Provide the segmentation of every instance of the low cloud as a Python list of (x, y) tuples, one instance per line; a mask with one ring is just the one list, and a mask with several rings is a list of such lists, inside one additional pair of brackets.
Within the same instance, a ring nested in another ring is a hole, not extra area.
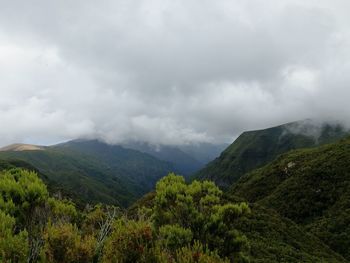
[(311, 118), (349, 123), (350, 113), (348, 106), (350, 73), (350, 20), (346, 11), (350, 8), (348, 1), (333, 0), (309, 1), (227, 1), (167, 1), (162, 0), (140, 1), (127, 0), (97, 2), (93, 1), (0, 1), (0, 124), (0, 145), (14, 142), (51, 143), (76, 138), (99, 138), (111, 143), (118, 143), (133, 140), (147, 141), (153, 144), (184, 144), (202, 142), (229, 142), (243, 131), (262, 128), (300, 119)]

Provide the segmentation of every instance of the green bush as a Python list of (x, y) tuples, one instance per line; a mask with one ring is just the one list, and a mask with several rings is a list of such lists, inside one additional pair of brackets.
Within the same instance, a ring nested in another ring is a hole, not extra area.
[(42, 252), (43, 257), (45, 262), (60, 263), (81, 263), (92, 262), (95, 250), (94, 250), (96, 241), (93, 236), (88, 235), (86, 236), (82, 236), (76, 226), (69, 223), (64, 223), (60, 224), (55, 225), (49, 224), (46, 230), (44, 235), (45, 245)]
[(107, 240), (104, 247), (103, 251), (103, 255), (102, 262), (108, 263), (119, 262), (129, 263), (138, 262), (150, 262), (154, 259), (153, 244), (153, 240), (154, 236), (151, 223), (146, 221), (141, 221), (127, 220), (125, 217), (116, 221), (114, 225), (112, 234)]
[(190, 229), (185, 229), (177, 225), (165, 225), (159, 228), (159, 234), (158, 239), (161, 247), (162, 247), (170, 251), (175, 251), (178, 249), (186, 246), (189, 245), (193, 238), (193, 235)]
[(15, 218), (11, 217), (0, 210), (0, 262), (16, 262), (20, 263), (22, 262), (26, 262), (28, 251), (28, 235), (26, 231), (21, 231), (17, 234), (14, 234), (15, 222)]

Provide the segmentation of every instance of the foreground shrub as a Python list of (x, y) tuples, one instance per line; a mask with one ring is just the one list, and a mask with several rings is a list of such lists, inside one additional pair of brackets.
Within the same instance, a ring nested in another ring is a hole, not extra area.
[(144, 262), (154, 262), (153, 236), (153, 232), (151, 223), (146, 221), (140, 221), (128, 220), (123, 218), (116, 221), (114, 225), (112, 234), (106, 241), (103, 252), (102, 262), (108, 263), (113, 262), (119, 263), (121, 262), (125, 263)]
[(226, 258), (224, 259), (220, 258), (216, 252), (212, 252), (202, 246), (199, 242), (195, 242), (195, 243), (192, 247), (188, 246), (181, 249), (177, 251), (176, 256), (176, 262), (179, 263), (230, 263), (230, 261)]
[(76, 226), (69, 223), (62, 224), (57, 224), (55, 225), (49, 224), (46, 231), (44, 235), (45, 245), (43, 250), (43, 254), (44, 262), (65, 263), (81, 263), (92, 262), (93, 256), (94, 256), (96, 240), (91, 236), (81, 236)]
[(22, 262), (26, 262), (28, 250), (28, 235), (26, 231), (22, 231), (18, 234), (14, 234), (15, 222), (14, 218), (6, 214), (0, 210), (0, 262), (16, 262), (20, 263)]
[[(229, 203), (223, 204), (221, 199), (222, 191), (212, 182), (207, 181), (201, 182), (195, 181), (188, 185), (182, 176), (178, 176), (174, 174), (169, 174), (158, 182), (156, 186), (152, 219), (154, 222), (155, 228), (167, 243), (167, 249), (176, 249), (186, 244), (193, 243), (197, 241), (206, 246), (211, 251), (216, 251), (221, 258), (227, 257), (233, 262), (248, 261), (243, 252), (248, 248), (248, 241), (235, 227), (239, 219), (249, 213), (250, 209), (246, 203), (235, 204)], [(186, 235), (185, 230), (189, 231)], [(190, 232), (193, 238), (190, 238)], [(164, 236), (165, 232), (168, 235)]]

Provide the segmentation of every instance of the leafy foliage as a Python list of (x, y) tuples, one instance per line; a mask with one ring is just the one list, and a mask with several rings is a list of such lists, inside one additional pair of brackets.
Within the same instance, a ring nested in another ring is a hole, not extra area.
[(70, 263), (79, 263), (92, 262), (94, 254), (94, 249), (96, 242), (93, 236), (88, 235), (82, 236), (76, 226), (69, 223), (61, 223), (57, 224), (49, 224), (46, 229), (44, 234), (44, 238), (45, 244), (42, 251), (42, 257), (45, 262)]
[(183, 177), (172, 174), (165, 177), (158, 182), (151, 208), (141, 208), (136, 219), (130, 219), (121, 213), (119, 209), (103, 205), (88, 207), (83, 211), (77, 210), (75, 204), (68, 200), (61, 200), (50, 197), (44, 183), (37, 177), (36, 173), (20, 169), (13, 169), (0, 173), (0, 262), (50, 262), (54, 263), (103, 262), (206, 262), (249, 262), (248, 258), (243, 253), (247, 245), (247, 239), (234, 227), (239, 219), (251, 211), (246, 204), (221, 203), (222, 192), (211, 182), (194, 182), (189, 185), (186, 184)]
[(184, 247), (189, 244), (190, 244), (193, 238), (193, 234), (191, 230), (190, 229), (186, 229), (178, 225), (164, 225), (159, 228), (159, 238), (160, 246), (170, 251), (175, 251), (180, 248)]
[[(227, 259), (224, 259), (220, 258), (216, 252), (209, 251), (209, 250), (203, 247), (203, 245), (198, 242), (195, 242), (193, 246), (184, 247), (177, 251), (176, 255), (176, 259), (178, 263), (227, 263), (231, 262)], [(235, 262), (239, 262), (239, 260), (235, 260)]]
[(107, 241), (103, 253), (103, 258), (102, 262), (123, 262), (127, 263), (138, 262), (155, 262), (152, 260), (155, 256), (152, 247), (153, 247), (152, 243), (154, 238), (153, 235), (152, 225), (148, 222), (137, 221), (121, 219), (115, 223), (111, 237)]
[(28, 251), (28, 244), (27, 242), (28, 234), (25, 230), (20, 232), (16, 234), (14, 230), (15, 230), (15, 218), (11, 217), (0, 210), (0, 258), (1, 262), (26, 262)]
[(244, 255), (240, 253), (244, 249), (247, 244), (247, 240), (234, 228), (237, 219), (251, 212), (245, 203), (237, 204), (220, 204), (222, 192), (216, 187), (214, 183), (207, 181), (201, 182), (195, 181), (188, 185), (185, 182), (183, 177), (171, 174), (163, 178), (157, 183), (154, 204), (154, 213), (152, 218), (155, 223), (155, 227), (164, 235), (164, 230), (168, 229), (168, 239), (173, 236), (176, 231), (180, 240), (172, 240), (171, 244), (176, 247), (176, 243), (187, 241), (192, 234), (194, 240), (199, 241), (206, 246), (212, 251), (216, 250), (220, 256), (227, 257), (231, 259), (245, 259)]
[[(251, 262), (264, 262), (268, 263), (273, 262), (277, 263), (282, 262), (329, 262), (333, 263), (346, 261), (343, 257), (333, 251), (318, 238), (314, 235), (308, 232), (296, 223), (281, 216), (273, 210), (265, 208), (256, 204), (250, 204), (251, 212), (237, 219), (234, 226), (240, 233), (244, 233), (249, 243), (249, 254)], [(138, 201), (134, 206), (130, 208), (129, 215), (137, 216), (137, 207), (147, 214), (154, 205), (154, 200), (157, 193), (150, 193)], [(221, 203), (225, 204), (230, 203), (236, 204), (242, 202), (242, 198), (237, 198), (231, 194), (227, 195), (224, 194), (221, 198)], [(162, 237), (159, 235), (157, 240), (161, 241)], [(149, 209), (140, 209), (142, 207), (146, 207)], [(162, 250), (166, 251), (167, 249), (163, 247)]]
[(1, 174), (0, 181), (0, 209), (6, 213), (11, 215), (17, 218), (17, 223), (24, 226), (28, 226), (28, 224), (34, 211), (34, 208), (43, 204), (48, 197), (48, 192), (46, 187), (34, 172), (18, 169), (12, 169)]

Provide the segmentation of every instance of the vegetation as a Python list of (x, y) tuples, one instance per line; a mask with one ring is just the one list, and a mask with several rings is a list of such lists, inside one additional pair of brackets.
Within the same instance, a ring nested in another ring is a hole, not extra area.
[(151, 155), (160, 160), (166, 161), (174, 165), (174, 171), (186, 177), (190, 176), (197, 172), (201, 169), (208, 163), (217, 157), (229, 144), (218, 144), (204, 143), (188, 144), (176, 146), (158, 145), (156, 147), (147, 143), (136, 142), (124, 144), (126, 148), (134, 149)]
[(111, 146), (95, 141), (73, 141), (68, 143), (52, 147), (48, 147), (35, 151), (6, 151), (0, 152), (0, 158), (8, 160), (15, 160), (24, 162), (37, 169), (37, 172), (46, 177), (45, 182), (56, 188), (60, 188), (70, 193), (75, 193), (83, 203), (102, 203), (114, 205), (119, 205), (125, 207), (132, 203), (144, 194), (153, 189), (157, 180), (169, 172), (173, 170), (171, 165), (146, 154), (137, 151), (125, 149), (118, 146)]
[[(347, 262), (344, 258), (332, 250), (313, 234), (309, 233), (301, 226), (292, 221), (281, 216), (275, 211), (256, 204), (249, 204), (250, 212), (236, 221), (235, 227), (240, 233), (244, 233), (247, 239), (249, 246), (247, 253), (249, 252), (249, 257), (251, 262), (267, 263), (292, 262), (330, 262), (334, 263), (339, 262)], [(146, 195), (135, 203), (128, 211), (128, 216), (135, 216), (141, 207), (146, 207), (150, 208), (154, 206), (155, 191)], [(224, 194), (221, 198), (221, 203), (242, 203), (243, 199), (229, 194)]]
[(333, 126), (329, 125), (325, 125), (321, 128), (315, 127), (306, 121), (287, 124), (263, 130), (245, 132), (236, 139), (234, 143), (229, 146), (219, 157), (210, 163), (203, 169), (196, 174), (193, 178), (204, 180), (211, 180), (221, 187), (227, 189), (241, 177), (248, 172), (265, 165), (272, 161), (281, 154), (285, 153), (291, 150), (300, 148), (313, 147), (339, 140), (349, 134), (344, 128), (338, 125)]
[(250, 204), (252, 212), (246, 217), (240, 220), (236, 227), (240, 232), (245, 233), (250, 245), (250, 257), (252, 263), (257, 262), (261, 263), (264, 262), (269, 263), (292, 262), (296, 263), (303, 262), (313, 263), (316, 262), (349, 262), (343, 257), (332, 250), (313, 234), (307, 231), (301, 226), (292, 221), (281, 216), (275, 211), (256, 204)]
[(188, 262), (250, 262), (246, 254), (248, 246), (247, 240), (235, 227), (240, 218), (247, 216), (251, 212), (246, 203), (233, 204), (222, 200), (222, 192), (211, 182), (194, 182), (189, 185), (186, 184), (183, 177), (171, 174), (158, 181), (155, 193), (153, 206), (140, 208), (135, 216), (131, 218), (115, 207), (98, 205), (93, 207), (88, 207), (83, 211), (77, 210), (74, 203), (64, 199), (60, 200), (50, 197), (46, 185), (38, 177), (36, 173), (21, 169), (12, 169), (0, 172), (0, 262), (58, 262), (62, 263), (91, 262), (175, 262), (183, 263)]
[(237, 195), (247, 200), (273, 209), (281, 215), (290, 219), (299, 224), (306, 231), (316, 236), (332, 249), (350, 260), (349, 248), (350, 244), (350, 169), (350, 137), (337, 143), (313, 149), (296, 150), (281, 156), (269, 165), (254, 171), (241, 178), (231, 191), (232, 195)]
[(158, 159), (171, 163), (173, 166), (175, 171), (185, 176), (189, 176), (196, 172), (200, 169), (204, 167), (205, 163), (200, 160), (193, 157), (194, 154), (189, 154), (183, 151), (175, 146), (168, 146), (162, 145), (155, 147), (152, 145), (145, 143), (130, 143), (125, 145), (126, 148), (134, 149), (151, 155)]
[[(11, 152), (2, 153), (9, 160), (0, 162), (0, 262), (59, 262), (66, 263), (89, 262), (135, 262), (184, 263), (273, 262), (318, 262), (341, 263), (350, 262), (350, 166), (350, 137), (335, 143), (307, 149), (298, 149), (281, 155), (267, 165), (243, 175), (227, 192), (223, 192), (211, 181), (193, 181), (188, 185), (182, 176), (171, 173), (157, 181), (154, 191), (148, 193), (126, 210), (120, 206), (114, 206), (117, 200), (125, 200), (124, 206), (136, 196), (135, 192), (151, 188), (145, 180), (156, 180), (160, 175), (146, 176), (150, 171), (159, 171), (156, 166), (146, 172), (132, 173), (128, 179), (119, 178), (121, 162), (133, 168), (125, 170), (126, 174), (140, 167), (159, 164), (141, 155), (135, 157), (133, 151), (125, 153), (123, 148), (108, 147), (97, 142), (74, 142), (39, 151)], [(284, 135), (276, 145), (262, 145), (254, 151), (273, 155), (289, 145), (305, 145), (307, 141), (305, 136)], [(62, 189), (72, 184), (70, 190), (78, 189), (78, 195), (82, 194), (85, 199), (80, 204), (68, 190), (62, 195), (55, 176), (64, 182)], [(252, 167), (259, 166), (262, 159), (260, 155), (248, 155), (244, 150), (239, 158), (248, 157), (242, 167), (251, 161)], [(330, 127), (320, 138), (320, 143), (332, 140), (342, 132)], [(238, 144), (234, 147), (249, 149), (249, 146)], [(105, 204), (96, 204), (98, 199), (104, 200)], [(216, 168), (223, 170), (230, 166), (228, 158), (228, 166)], [(231, 158), (233, 168), (237, 159)], [(258, 156), (254, 165), (252, 156)], [(24, 157), (19, 160), (10, 159), (14, 157)], [(41, 169), (33, 168), (35, 162)], [(134, 186), (139, 179), (141, 186)]]

